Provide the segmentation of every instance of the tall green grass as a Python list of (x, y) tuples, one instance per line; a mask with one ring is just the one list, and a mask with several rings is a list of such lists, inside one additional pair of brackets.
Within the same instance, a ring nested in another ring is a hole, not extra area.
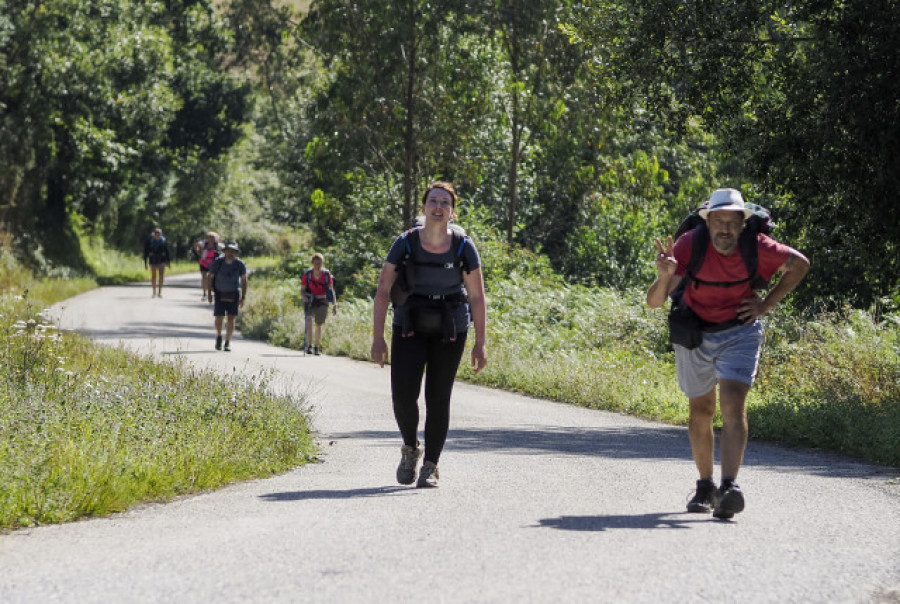
[(74, 333), (59, 333), (39, 312), (47, 304), (97, 284), (89, 280), (40, 280), (0, 252), (0, 388), (0, 530), (119, 512), (138, 502), (163, 500), (249, 478), (271, 475), (310, 461), (317, 454), (302, 396), (275, 396), (270, 391), (267, 373), (239, 380), (194, 368), (183, 360), (162, 364), (124, 350), (97, 345)]
[[(622, 412), (679, 425), (687, 424), (687, 401), (677, 387), (673, 352), (668, 344), (665, 311), (647, 309), (643, 291), (622, 292), (571, 285), (540, 275), (524, 275), (513, 272), (509, 278), (495, 278), (490, 282), (488, 333), (489, 364), (476, 376), (464, 359), (458, 376), (471, 382), (593, 408)], [(752, 438), (841, 452), (874, 462), (900, 467), (900, 317), (893, 314), (876, 323), (868, 312), (854, 311), (842, 316), (826, 315), (807, 320), (777, 312), (766, 320), (766, 336), (758, 381), (748, 397), (748, 414)], [(253, 296), (241, 317), (243, 333), (297, 349), (303, 342), (303, 311), (298, 305), (299, 284), (292, 279), (256, 278)], [(371, 343), (371, 300), (343, 300), (339, 315), (328, 319), (322, 336), (326, 352), (367, 360)]]

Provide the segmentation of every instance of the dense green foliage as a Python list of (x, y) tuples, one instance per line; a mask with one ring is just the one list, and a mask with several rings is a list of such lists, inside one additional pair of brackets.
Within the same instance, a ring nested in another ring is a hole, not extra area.
[(436, 176), (456, 182), (466, 205), (503, 233), (503, 239), (545, 254), (570, 283), (641, 288), (651, 276), (652, 238), (667, 233), (716, 186), (737, 186), (749, 197), (775, 210), (780, 237), (810, 255), (814, 268), (795, 298), (807, 307), (895, 308), (900, 302), (900, 209), (887, 201), (900, 187), (900, 92), (898, 0), (805, 1), (785, 6), (754, 2), (704, 3), (518, 0), (483, 3), (449, 0), (437, 10), (423, 0), (316, 0), (310, 3), (259, 3), (254, 0), (146, 2), (134, 0), (49, 0), (36, 6), (23, 0), (3, 0), (0, 17), (0, 221), (37, 266), (81, 265), (71, 223), (121, 249), (137, 250), (152, 223), (162, 225), (183, 257), (192, 238), (209, 227), (244, 242), (250, 252), (270, 252), (288, 245), (283, 233), (310, 226), (318, 248), (333, 247), (343, 266), (367, 284), (389, 239), (414, 216), (423, 184)]
[(799, 1), (786, 4), (758, 2), (684, 3), (655, 0), (639, 3), (593, 0), (566, 27), (579, 44), (591, 48), (594, 63), (629, 84), (627, 94), (649, 98), (654, 115), (675, 127), (696, 115), (721, 143), (724, 161), (736, 164), (765, 204), (775, 208), (784, 228), (778, 232), (812, 257), (814, 270), (800, 294), (803, 302), (833, 307), (848, 302), (865, 306), (881, 300), (896, 307), (900, 285), (900, 205), (888, 202), (900, 188), (900, 56), (900, 2), (894, 0)]
[(222, 70), (222, 58), (232, 46), (227, 30), (210, 2), (148, 2), (132, 0), (77, 1), (50, 0), (37, 4), (20, 0), (0, 2), (0, 209), (0, 220), (7, 231), (14, 233), (25, 256), (46, 268), (48, 262), (81, 268), (78, 245), (69, 223), (73, 214), (92, 233), (124, 249), (139, 250), (153, 225), (161, 224), (181, 248), (208, 223), (217, 185), (223, 179), (220, 158), (242, 135), (249, 108), (250, 87)]

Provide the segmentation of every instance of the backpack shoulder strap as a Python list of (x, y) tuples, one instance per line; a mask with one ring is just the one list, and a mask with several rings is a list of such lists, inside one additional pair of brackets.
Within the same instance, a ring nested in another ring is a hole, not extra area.
[(415, 228), (411, 228), (404, 233), (401, 237), (403, 238), (406, 250), (405, 259), (411, 258), (413, 254), (412, 253), (413, 246), (412, 244), (413, 240), (418, 243), (419, 233), (419, 229)]
[(685, 271), (685, 285), (691, 281), (697, 282), (696, 277), (705, 259), (710, 240), (710, 234), (705, 222), (702, 222), (693, 228), (691, 255)]
[(758, 240), (757, 231), (748, 227), (741, 232), (738, 243), (740, 253), (747, 268), (748, 274), (751, 280), (756, 276), (758, 268)]
[(453, 248), (455, 252), (456, 263), (468, 272), (468, 264), (466, 260), (463, 256), (463, 252), (467, 243), (471, 239), (466, 235), (461, 234), (454, 231), (453, 236)]

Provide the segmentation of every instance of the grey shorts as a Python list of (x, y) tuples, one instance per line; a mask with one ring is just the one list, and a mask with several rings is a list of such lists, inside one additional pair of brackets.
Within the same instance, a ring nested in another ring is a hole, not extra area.
[(736, 380), (752, 386), (757, 373), (760, 350), (763, 339), (763, 331), (761, 322), (757, 321), (751, 325), (734, 327), (718, 333), (710, 333), (704, 332), (702, 344), (691, 351), (679, 345), (674, 345), (677, 374), (680, 389), (690, 398), (701, 396), (712, 390), (720, 379)]

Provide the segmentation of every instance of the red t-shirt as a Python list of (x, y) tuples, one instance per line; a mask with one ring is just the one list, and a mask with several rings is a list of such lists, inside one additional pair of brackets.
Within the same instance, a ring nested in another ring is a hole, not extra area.
[[(719, 323), (735, 319), (741, 302), (754, 294), (748, 280), (737, 285), (724, 287), (690, 283), (685, 290), (684, 301), (704, 320), (711, 323)], [(704, 261), (696, 277), (704, 281), (713, 282), (726, 282), (739, 281), (750, 277), (743, 259), (738, 249), (731, 256), (723, 256), (718, 252), (710, 241)], [(758, 234), (758, 274), (768, 281), (791, 256), (791, 248), (776, 241), (767, 235)], [(694, 231), (692, 230), (679, 237), (674, 246), (674, 256), (678, 262), (677, 276), (684, 275), (691, 255)]]
[(309, 293), (315, 298), (326, 298), (326, 291), (331, 284), (331, 280), (330, 273), (323, 269), (318, 278), (316, 278), (313, 271), (308, 271), (302, 276), (301, 286), (305, 294), (308, 286)]

